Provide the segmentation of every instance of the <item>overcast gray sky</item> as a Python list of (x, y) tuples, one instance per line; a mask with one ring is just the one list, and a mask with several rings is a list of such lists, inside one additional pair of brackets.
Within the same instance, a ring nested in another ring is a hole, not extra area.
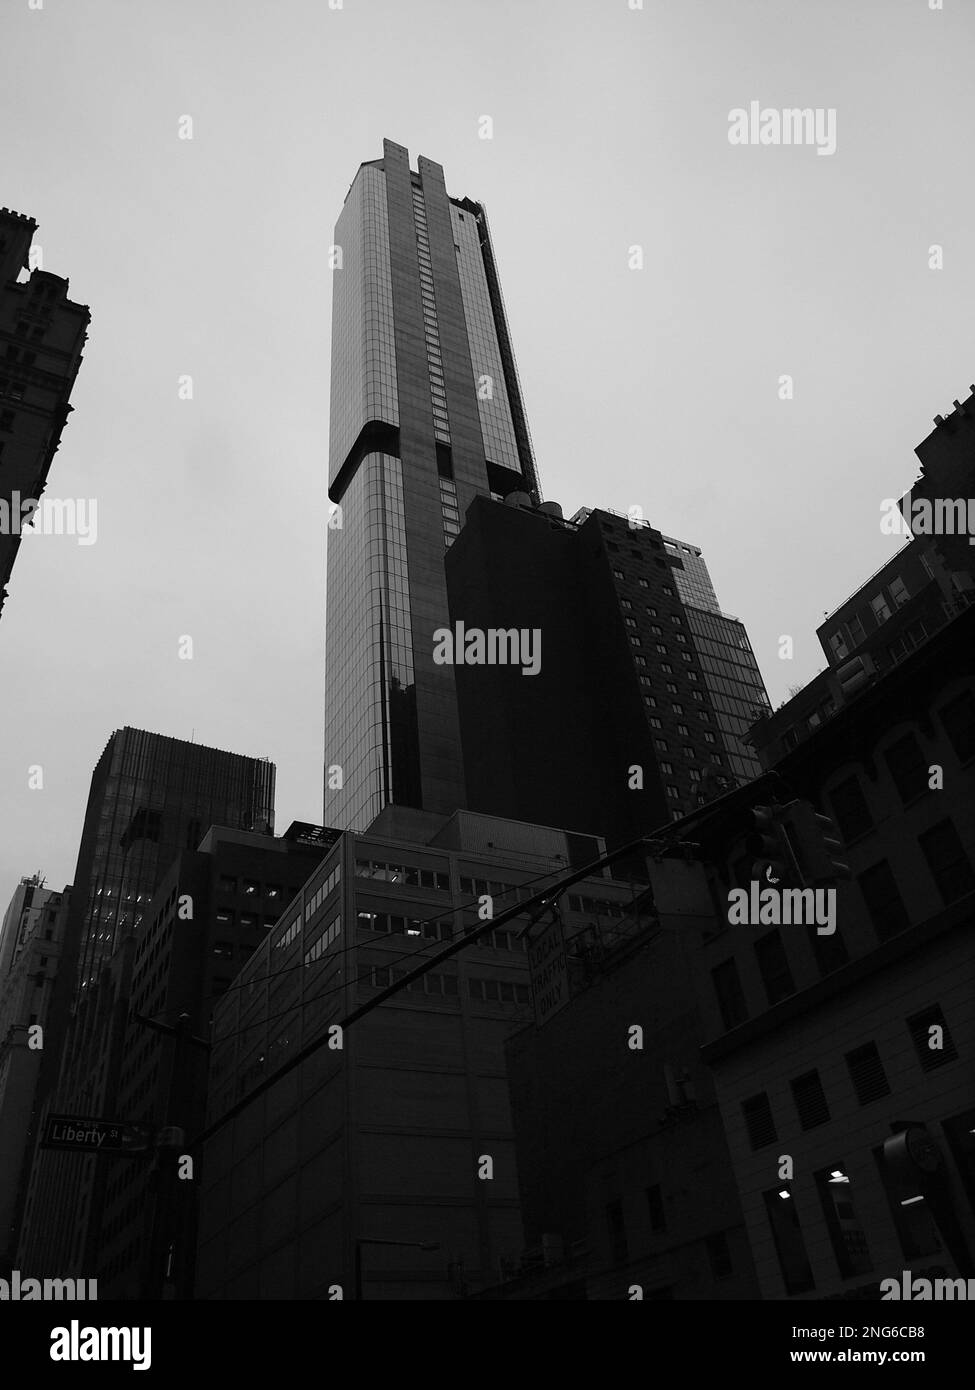
[[(774, 705), (824, 665), (814, 627), (900, 544), (879, 532), (880, 500), (909, 488), (918, 470), (912, 450), (973, 379), (972, 62), (975, 6), (964, 0), (806, 0), (579, 0), (343, 0), (89, 0), (0, 1), (0, 202), (37, 218), (44, 268), (70, 278), (72, 298), (91, 306), (90, 339), (47, 495), (98, 500), (98, 543), (41, 535), (22, 544), (0, 630), (0, 911), (21, 875), (41, 868), (54, 888), (72, 879), (92, 767), (112, 730), (127, 724), (274, 760), (278, 768), (277, 824), (321, 820), (325, 493), (331, 287), (325, 252), (358, 163), (381, 156), (383, 135), (445, 165), (448, 192), (487, 203), (545, 494), (564, 505), (641, 506), (655, 527), (702, 545), (722, 607), (745, 620)], [(750, 105), (836, 109), (836, 150), (729, 144), (729, 111)], [(795, 637), (795, 659), (779, 660), (779, 635)], [(178, 660), (180, 635), (193, 635), (195, 659)], [(44, 790), (27, 788), (31, 764), (44, 767)], [(178, 400), (180, 375), (193, 376), (193, 401)], [(929, 270), (930, 245), (944, 246), (944, 269)], [(778, 399), (782, 375), (794, 377), (794, 400)], [(183, 115), (193, 117), (193, 140), (177, 138)], [(478, 138), (481, 116), (493, 118), (493, 139)], [(638, 244), (644, 269), (627, 265)]]

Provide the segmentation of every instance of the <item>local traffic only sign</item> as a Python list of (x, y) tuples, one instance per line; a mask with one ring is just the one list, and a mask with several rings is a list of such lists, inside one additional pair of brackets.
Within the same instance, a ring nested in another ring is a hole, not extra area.
[(528, 957), (537, 1026), (541, 1027), (547, 1020), (569, 1002), (568, 973), (561, 920), (556, 919), (533, 940), (529, 941)]
[(40, 1148), (71, 1150), (88, 1153), (102, 1152), (125, 1153), (138, 1153), (146, 1151), (151, 1145), (153, 1137), (152, 1127), (143, 1124), (75, 1116), (49, 1115)]

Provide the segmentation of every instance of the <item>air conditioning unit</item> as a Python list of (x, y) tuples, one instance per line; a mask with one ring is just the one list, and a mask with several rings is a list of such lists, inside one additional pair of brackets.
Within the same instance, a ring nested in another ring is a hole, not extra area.
[(876, 668), (872, 657), (865, 653), (845, 662), (836, 669), (836, 675), (843, 698), (847, 700), (858, 693), (873, 681), (876, 675)]

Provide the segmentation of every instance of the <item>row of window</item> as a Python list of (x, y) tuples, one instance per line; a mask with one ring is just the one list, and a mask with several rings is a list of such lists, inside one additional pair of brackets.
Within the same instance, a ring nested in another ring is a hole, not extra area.
[(237, 913), (231, 910), (218, 910), (215, 915), (215, 919), (218, 924), (225, 927), (233, 927), (238, 921), (241, 929), (255, 929), (263, 922), (264, 928), (269, 928), (275, 925), (278, 919), (277, 915), (265, 915), (261, 917), (256, 914), (242, 913)]
[[(486, 947), (500, 950), (519, 951), (527, 950), (527, 938), (521, 937), (519, 931), (513, 931), (498, 929), (484, 934), (477, 939), (477, 946), (482, 948)], [(464, 929), (465, 933), (484, 925), (480, 919), (467, 914), (464, 921)]]
[[(434, 972), (427, 972), (410, 983), (406, 992), (423, 993), (432, 996), (458, 996), (458, 979), (457, 975)], [(368, 978), (373, 987), (383, 988), (403, 978), (408, 972), (381, 966), (371, 967)]]
[(450, 881), (448, 873), (410, 866), (363, 859), (356, 859), (356, 876), (417, 887), (430, 888), (439, 891), (450, 891)]
[(529, 1003), (531, 995), (528, 985), (493, 979), (469, 979), (469, 995), (473, 999), (491, 1002), (504, 1002)]
[[(491, 979), (470, 979), (468, 983), (470, 997), (475, 1000), (494, 1002), (529, 1003), (530, 993), (527, 985)], [(458, 977), (454, 974), (427, 972), (410, 983), (407, 987), (408, 992), (438, 996), (458, 996)], [(406, 977), (407, 971), (383, 966), (375, 966), (369, 970), (368, 979), (372, 986), (381, 989)]]
[(410, 936), (436, 940), (449, 940), (453, 937), (450, 922), (425, 921), (421, 919), (383, 912), (360, 911), (357, 915), (358, 928), (384, 933)]
[[(864, 1227), (858, 1215), (854, 1195), (863, 1175), (855, 1168), (851, 1170), (841, 1158), (811, 1174), (821, 1204), (824, 1221), (840, 1276), (845, 1279), (872, 1271), (874, 1267)], [(871, 1153), (901, 1250), (907, 1262), (941, 1254), (948, 1241), (943, 1240), (942, 1218), (930, 1207), (916, 1180), (890, 1163), (883, 1144), (872, 1147)], [(791, 1180), (762, 1194), (786, 1293), (791, 1295), (811, 1292), (816, 1286), (799, 1218), (795, 1184)], [(975, 1121), (975, 1109), (942, 1120), (943, 1134), (955, 1158), (970, 1205), (975, 1206), (975, 1163), (971, 1138)], [(908, 1127), (902, 1122), (892, 1125), (892, 1133)]]
[[(950, 905), (975, 890), (975, 873), (952, 821), (947, 818), (917, 836), (919, 846), (945, 906)], [(884, 940), (910, 926), (910, 919), (895, 876), (888, 861), (881, 860), (856, 878), (873, 925), (880, 939)]]
[[(244, 896), (255, 897), (262, 896), (262, 884), (257, 880), (245, 878), (241, 881), (237, 876), (229, 875), (222, 875), (218, 881), (218, 888), (221, 893), (235, 895), (241, 891)], [(280, 901), (283, 894), (282, 885), (268, 883), (263, 886), (263, 897), (269, 901)]]
[[(905, 604), (910, 596), (903, 578), (895, 576), (885, 588), (881, 588), (870, 600), (870, 608), (877, 627), (890, 618), (893, 612)], [(865, 640), (863, 624), (857, 614), (852, 614), (845, 626), (841, 623), (829, 637), (829, 643), (835, 658), (839, 660), (845, 659), (851, 650), (857, 649)]]
[[(675, 597), (675, 590), (669, 585), (663, 585), (660, 590), (664, 596), (671, 597)], [(625, 581), (627, 577), (624, 571), (614, 568), (612, 572), (614, 577), (619, 580)], [(639, 577), (637, 581), (640, 587), (649, 588), (649, 582), (646, 578)], [(637, 558), (642, 558), (639, 554)]]
[[(923, 1072), (929, 1072), (957, 1060), (958, 1054), (940, 1006), (934, 1005), (904, 1019)], [(844, 1055), (851, 1082), (860, 1105), (865, 1106), (889, 1094), (890, 1088), (876, 1043), (869, 1042)], [(813, 1069), (789, 1082), (801, 1130), (808, 1131), (831, 1120), (830, 1110), (817, 1069)], [(760, 1092), (742, 1103), (742, 1111), (752, 1151), (777, 1143), (778, 1135), (767, 1092)], [(941, 1042), (941, 1047), (931, 1047), (933, 1038)]]
[[(952, 822), (946, 819), (921, 834), (917, 841), (946, 907), (975, 890), (975, 874)], [(890, 862), (883, 859), (855, 878), (877, 938), (883, 942), (912, 925)], [(770, 1008), (797, 991), (780, 933), (775, 929), (755, 942), (753, 948)], [(749, 1013), (741, 985), (736, 958), (732, 957), (711, 970), (712, 981), (725, 1028), (732, 1029), (748, 1019)], [(850, 954), (839, 935), (820, 936), (818, 932), (810, 935), (819, 971), (825, 975), (847, 963)], [(752, 857), (747, 855), (739, 866), (747, 877), (738, 879), (743, 887), (751, 873)]]
[(598, 916), (607, 916), (615, 918), (625, 918), (629, 913), (628, 905), (618, 900), (570, 893), (567, 897), (568, 906), (570, 911)]
[(336, 917), (314, 943), (305, 953), (304, 960), (305, 965), (309, 965), (320, 958), (331, 944), (337, 939), (341, 931), (341, 917)]
[[(481, 898), (485, 896), (498, 897), (509, 895), (521, 899), (523, 886), (503, 881), (491, 880), (461, 875), (459, 880), (460, 891), (473, 897)], [(523, 896), (531, 896), (534, 890), (526, 886)]]
[(306, 904), (304, 919), (306, 924), (310, 922), (316, 912), (328, 896), (338, 884), (340, 876), (340, 866), (338, 862), (316, 891), (310, 901)]
[[(914, 733), (910, 731), (885, 749), (882, 755), (903, 804), (908, 804), (929, 791), (929, 760)], [(848, 844), (872, 828), (874, 821), (858, 774), (852, 774), (828, 793), (837, 825)], [(970, 690), (964, 690), (938, 710), (937, 714), (948, 740), (960, 763), (965, 764), (975, 755), (975, 694)]]

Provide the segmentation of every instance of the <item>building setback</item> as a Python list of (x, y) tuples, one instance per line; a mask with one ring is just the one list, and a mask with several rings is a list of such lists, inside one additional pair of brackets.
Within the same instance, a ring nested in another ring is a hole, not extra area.
[[(543, 884), (599, 857), (598, 840), (461, 812), (447, 818), (392, 807), (365, 834), (346, 833), (215, 1010), (209, 1118), (213, 1125), (312, 1039), (332, 1039), (213, 1134), (204, 1148), (197, 1296), (203, 1298), (327, 1298), (408, 1299), (453, 1299), (496, 1282), (499, 1258), (516, 1258), (523, 1244), (502, 1041), (531, 1011), (527, 962), (518, 934), (523, 918), (506, 924), (428, 972), (355, 1022), (340, 1038), (328, 1032), (338, 1020), (475, 924), (536, 892)], [(608, 898), (614, 886), (601, 877), (586, 889)]]
[(0, 341), (4, 344), (0, 367), (0, 522), (0, 615), (21, 539), (20, 523), (26, 516), (21, 503), (41, 500), (69, 411), (69, 398), (80, 367), (90, 316), (88, 308), (67, 299), (68, 280), (36, 268), (22, 283), (16, 279), (21, 269), (30, 269), (30, 250), (37, 222), (3, 207), (0, 211)]
[[(687, 813), (708, 797), (757, 774), (760, 764), (738, 735), (769, 702), (742, 625), (719, 611), (700, 551), (607, 511), (584, 509), (567, 522), (554, 502), (534, 507), (526, 494), (511, 494), (504, 505), (478, 497), (468, 509), (463, 530), (446, 558), (451, 623), (479, 630), (514, 630), (535, 637), (540, 656), (538, 673), (524, 674), (520, 662), (455, 666), (469, 804), (474, 809), (601, 834), (615, 847)], [(682, 597), (685, 559), (695, 568)]]
[[(967, 534), (941, 534), (928, 528), (927, 514), (914, 515), (913, 502), (926, 503), (936, 509), (951, 499), (967, 499), (975, 492), (975, 449), (973, 445), (974, 395), (945, 419), (936, 416), (936, 429), (915, 451), (922, 464), (922, 475), (900, 502), (904, 528), (914, 521), (918, 529), (899, 550), (826, 617), (816, 632), (830, 665), (769, 717), (759, 720), (746, 736), (765, 768), (774, 765), (870, 685), (878, 681), (968, 607), (975, 596), (975, 549), (968, 544)], [(888, 513), (896, 512), (892, 498), (884, 503)]]
[(327, 563), (325, 821), (361, 831), (391, 802), (447, 815), (466, 804), (452, 669), (433, 661), (434, 633), (448, 620), (443, 554), (460, 528), (460, 515), (476, 495), (504, 495), (518, 487), (538, 496), (538, 482), (485, 210), (479, 203), (447, 196), (442, 167), (421, 156), (412, 172), (407, 149), (385, 139), (382, 158), (360, 166), (335, 229), (330, 433), (329, 496), (337, 507), (329, 527)]
[[(126, 727), (113, 733), (93, 772), (65, 933), (62, 959), (45, 1024), (45, 1044), (32, 1132), (35, 1139), (47, 1112), (114, 1117), (135, 949), (145, 911), (166, 871), (179, 851), (196, 848), (210, 824), (268, 832), (273, 826), (274, 767), (270, 762)], [(22, 1269), (94, 1268), (107, 1158), (43, 1151), (35, 1156), (19, 1254)]]

